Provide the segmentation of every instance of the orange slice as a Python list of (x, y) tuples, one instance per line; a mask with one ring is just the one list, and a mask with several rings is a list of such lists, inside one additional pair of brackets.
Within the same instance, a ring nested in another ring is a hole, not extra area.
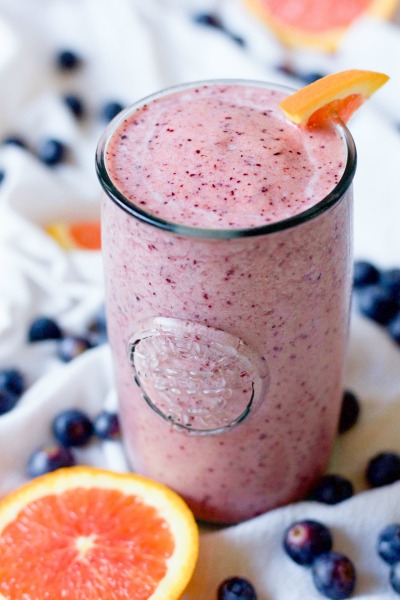
[(244, 0), (249, 9), (264, 23), (270, 28), (281, 42), (290, 47), (307, 47), (322, 51), (332, 51), (336, 50), (343, 36), (351, 25), (364, 14), (382, 19), (390, 18), (395, 11), (399, 0), (258, 0)]
[(177, 494), (164, 486), (146, 478), (132, 474), (119, 474), (91, 467), (69, 467), (37, 478), (0, 500), (0, 599), (5, 600), (46, 600), (175, 600), (180, 597), (192, 574), (198, 556), (198, 529), (191, 511)]
[(281, 109), (290, 120), (297, 124), (309, 127), (323, 126), (326, 122), (338, 120), (346, 123), (357, 109), (390, 78), (386, 75), (375, 72), (360, 70), (346, 70), (322, 78), (306, 86), (284, 99), (280, 104)]
[(88, 250), (99, 250), (101, 247), (101, 239), (100, 222), (97, 220), (93, 221), (86, 221), (71, 223), (58, 222), (47, 225), (45, 229), (64, 249), (69, 250), (77, 249)]

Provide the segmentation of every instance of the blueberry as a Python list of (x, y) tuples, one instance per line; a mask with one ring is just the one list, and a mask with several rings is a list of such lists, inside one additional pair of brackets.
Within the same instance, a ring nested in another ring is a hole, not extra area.
[(2, 183), (5, 178), (5, 171), (1, 169), (0, 170), (0, 184)]
[(67, 94), (63, 96), (63, 100), (67, 107), (68, 107), (75, 117), (79, 119), (83, 117), (85, 113), (85, 106), (81, 98), (73, 94)]
[(354, 491), (352, 483), (347, 479), (339, 475), (329, 474), (322, 477), (311, 491), (308, 498), (311, 500), (316, 501), (330, 505), (333, 505), (341, 502), (353, 496)]
[(61, 339), (58, 345), (57, 352), (58, 357), (64, 362), (69, 362), (86, 351), (92, 347), (91, 343), (87, 338), (79, 336), (68, 335)]
[(20, 371), (16, 369), (0, 369), (0, 390), (5, 390), (10, 392), (20, 397), (24, 391), (26, 386), (24, 377)]
[(92, 344), (96, 346), (108, 342), (106, 315), (104, 306), (103, 305), (88, 325), (88, 336)]
[(110, 121), (115, 117), (123, 110), (124, 106), (120, 103), (116, 101), (111, 101), (106, 103), (105, 103), (102, 109), (101, 114), (102, 118), (105, 122), (109, 122)]
[(71, 71), (77, 69), (81, 65), (82, 61), (80, 57), (77, 53), (73, 51), (68, 49), (64, 49), (59, 51), (56, 56), (56, 64), (59, 69), (63, 71)]
[(358, 296), (358, 307), (361, 313), (367, 317), (382, 325), (386, 325), (394, 317), (398, 310), (398, 304), (390, 291), (377, 284), (366, 286), (359, 291)]
[(5, 389), (0, 389), (0, 416), (10, 411), (14, 408), (18, 401), (19, 397), (15, 394), (10, 391)]
[(104, 410), (99, 413), (96, 417), (94, 421), (94, 433), (99, 439), (106, 440), (112, 440), (119, 439), (121, 434), (120, 430), (120, 426), (118, 414)]
[(245, 47), (246, 45), (246, 40), (241, 36), (225, 29), (225, 32), (231, 40), (241, 47)]
[(210, 13), (199, 13), (193, 16), (193, 20), (196, 24), (212, 27), (218, 29), (223, 29), (223, 26), (221, 20), (217, 15)]
[(65, 144), (59, 140), (53, 139), (45, 139), (39, 146), (37, 152), (38, 157), (42, 162), (48, 166), (54, 166), (62, 162), (66, 157), (67, 152), (67, 148)]
[(380, 278), (380, 273), (377, 267), (371, 263), (367, 261), (360, 261), (362, 260), (354, 262), (354, 267), (353, 280), (355, 288), (360, 288), (369, 285), (374, 284), (378, 282)]
[(400, 524), (399, 523), (387, 525), (379, 534), (376, 548), (379, 555), (384, 561), (390, 564), (393, 564), (400, 561)]
[(311, 565), (317, 556), (330, 550), (333, 542), (331, 533), (325, 525), (313, 520), (303, 520), (294, 523), (287, 528), (284, 534), (283, 541), (283, 548), (292, 560), (301, 565)]
[(318, 72), (303, 72), (305, 73), (300, 73), (298, 74), (298, 78), (306, 85), (307, 85), (316, 81), (324, 77), (324, 75)]
[(385, 288), (389, 290), (390, 292), (398, 297), (400, 293), (400, 268), (391, 268), (393, 269), (388, 269), (381, 272), (380, 280), (380, 284)]
[(58, 414), (53, 420), (52, 425), (52, 432), (57, 441), (64, 447), (77, 447), (87, 445), (93, 434), (93, 424), (89, 417), (82, 411), (78, 409), (68, 409)]
[(64, 467), (70, 467), (75, 465), (75, 459), (73, 453), (69, 448), (68, 448), (55, 445), (42, 447), (32, 453), (29, 459), (27, 469), (28, 475), (33, 478)]
[(20, 137), (15, 135), (12, 136), (8, 136), (2, 140), (3, 145), (7, 145), (16, 146), (22, 149), (27, 149), (27, 145), (24, 139)]
[(392, 588), (396, 593), (400, 595), (400, 562), (396, 562), (398, 563), (392, 565), (390, 571), (389, 581)]
[(370, 460), (367, 466), (366, 473), (366, 479), (370, 486), (375, 488), (384, 486), (395, 482), (400, 479), (400, 455), (392, 452), (384, 452), (377, 455)]
[(394, 317), (387, 325), (387, 331), (392, 340), (397, 344), (400, 345), (400, 312), (398, 312)]
[(247, 579), (240, 577), (231, 577), (224, 580), (219, 586), (217, 592), (217, 600), (257, 600), (257, 594), (252, 584)]
[(336, 552), (326, 552), (317, 557), (312, 566), (312, 574), (314, 583), (319, 592), (331, 599), (336, 600), (346, 599), (351, 595), (355, 587), (356, 579), (356, 569), (348, 557)]
[(290, 65), (285, 63), (283, 64), (279, 64), (275, 67), (278, 72), (292, 77), (298, 77), (297, 71), (295, 71), (293, 67)]
[(28, 333), (28, 340), (31, 342), (36, 342), (40, 341), (58, 339), (62, 338), (62, 332), (59, 326), (54, 320), (47, 317), (40, 317), (33, 320), (31, 324)]
[(339, 419), (338, 430), (341, 434), (346, 432), (354, 426), (358, 420), (360, 412), (360, 405), (357, 396), (353, 392), (349, 390), (345, 390), (343, 396), (341, 410)]

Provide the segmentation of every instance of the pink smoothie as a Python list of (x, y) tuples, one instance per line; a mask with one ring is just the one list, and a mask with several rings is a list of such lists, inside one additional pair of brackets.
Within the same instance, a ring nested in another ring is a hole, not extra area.
[(139, 105), (120, 118), (100, 143), (100, 179), (108, 193), (103, 200), (103, 242), (109, 333), (126, 448), (133, 468), (172, 487), (185, 498), (199, 519), (227, 523), (240, 521), (305, 496), (311, 485), (325, 471), (336, 433), (342, 393), (351, 283), (351, 183), (354, 161), (340, 128), (306, 131), (288, 122), (278, 106), (286, 92), (251, 83), (218, 83), (185, 87)]

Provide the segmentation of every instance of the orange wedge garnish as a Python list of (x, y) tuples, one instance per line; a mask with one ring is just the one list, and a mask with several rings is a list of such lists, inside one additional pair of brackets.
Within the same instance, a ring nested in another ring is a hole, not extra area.
[(247, 6), (263, 23), (267, 25), (282, 44), (291, 47), (307, 47), (321, 51), (332, 51), (336, 50), (343, 36), (354, 22), (363, 15), (367, 15), (381, 19), (388, 19), (393, 15), (398, 4), (398, 0), (243, 0)]
[(6, 600), (41, 599), (68, 600), (175, 600), (181, 596), (193, 572), (198, 553), (198, 529), (191, 511), (178, 495), (164, 486), (146, 478), (132, 474), (119, 474), (90, 467), (72, 467), (59, 470), (35, 479), (0, 500), (0, 597)]
[(69, 250), (79, 249), (86, 250), (99, 250), (101, 247), (101, 236), (100, 223), (97, 219), (93, 221), (83, 221), (71, 223), (61, 222), (52, 223), (46, 226), (46, 230), (64, 249)]
[(362, 70), (346, 70), (322, 78), (306, 86), (284, 99), (280, 104), (281, 109), (290, 120), (297, 124), (309, 127), (322, 126), (329, 121), (340, 121), (347, 123), (351, 116), (361, 105), (366, 100), (388, 80), (388, 76), (380, 73)]

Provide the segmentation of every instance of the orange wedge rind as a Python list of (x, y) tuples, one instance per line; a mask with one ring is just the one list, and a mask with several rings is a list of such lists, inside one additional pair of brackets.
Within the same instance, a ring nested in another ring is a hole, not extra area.
[(322, 78), (304, 87), (286, 98), (280, 103), (280, 107), (288, 118), (296, 124), (308, 127), (317, 127), (331, 121), (340, 121), (346, 123), (358, 108), (390, 78), (386, 74), (362, 70), (346, 70)]
[(334, 52), (340, 44), (344, 35), (357, 19), (364, 15), (380, 19), (389, 19), (394, 13), (398, 4), (398, 0), (304, 0), (300, 2), (296, 0), (244, 0), (247, 7), (257, 18), (269, 28), (283, 45), (294, 48), (303, 47), (324, 52)]
[(90, 467), (73, 467), (58, 470), (33, 480), (0, 500), (0, 599), (19, 600), (23, 598), (47, 598), (77, 600), (88, 598), (123, 600), (176, 600), (180, 598), (193, 572), (198, 556), (198, 528), (192, 513), (180, 496), (165, 486), (135, 474), (122, 474)]
[(47, 225), (45, 229), (60, 245), (64, 250), (100, 250), (101, 246), (101, 236), (100, 223), (97, 219), (93, 221), (84, 221), (71, 223), (61, 222), (55, 222)]

